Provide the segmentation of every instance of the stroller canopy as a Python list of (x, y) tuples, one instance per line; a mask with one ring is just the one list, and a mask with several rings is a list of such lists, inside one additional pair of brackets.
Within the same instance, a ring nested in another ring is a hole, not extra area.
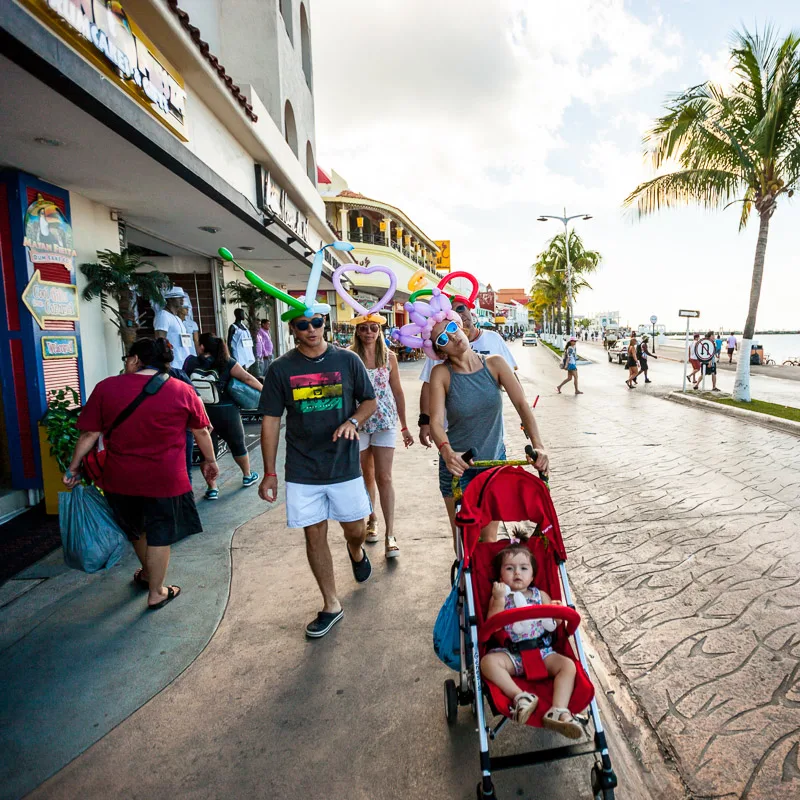
[(551, 500), (549, 490), (543, 481), (521, 467), (502, 466), (484, 471), (471, 481), (463, 495), (461, 506), (456, 518), (456, 523), (463, 531), (466, 564), (478, 543), (481, 530), (493, 520), (509, 522), (528, 521), (537, 525), (553, 546), (555, 555), (559, 561), (567, 560), (555, 509)]

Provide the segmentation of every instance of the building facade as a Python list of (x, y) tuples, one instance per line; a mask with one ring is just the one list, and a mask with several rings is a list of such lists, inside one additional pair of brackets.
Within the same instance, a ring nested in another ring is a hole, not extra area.
[[(224, 334), (233, 317), (224, 286), (242, 276), (216, 255), (220, 246), (228, 247), (241, 264), (289, 292), (303, 292), (315, 250), (335, 238), (316, 184), (310, 0), (263, 0), (258, 3), (224, 3), (220, 0), (124, 0), (107, 5), (100, 0), (5, 0), (0, 6), (0, 128), (2, 174), (0, 178), (0, 364), (3, 380), (0, 438), (0, 492), (29, 489), (31, 501), (42, 484), (42, 459), (37, 426), (45, 411), (49, 391), (71, 387), (82, 403), (99, 380), (120, 371), (121, 338), (99, 301), (84, 302), (81, 263), (97, 261), (96, 251), (128, 248), (154, 263), (188, 294), (200, 329)], [(332, 302), (331, 271), (350, 256), (328, 250), (321, 289)], [(290, 346), (284, 330), (275, 337), (279, 353)], [(267, 311), (276, 324), (284, 307), (276, 302)]]

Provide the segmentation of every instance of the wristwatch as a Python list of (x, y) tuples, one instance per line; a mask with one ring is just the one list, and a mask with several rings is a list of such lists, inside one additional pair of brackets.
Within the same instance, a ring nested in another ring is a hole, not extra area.
[(418, 424), (420, 427), (424, 425), (430, 425), (430, 415), (421, 413), (418, 419)]
[(357, 419), (353, 417), (348, 420), (351, 423), (356, 427), (356, 430), (359, 426), (359, 423)]

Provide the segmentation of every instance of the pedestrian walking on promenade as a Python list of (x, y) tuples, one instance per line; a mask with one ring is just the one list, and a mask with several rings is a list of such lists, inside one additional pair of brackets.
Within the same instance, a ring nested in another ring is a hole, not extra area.
[(649, 383), (653, 382), (648, 377), (648, 360), (650, 357), (655, 358), (659, 358), (654, 354), (649, 352), (648, 345), (649, 336), (645, 334), (642, 338), (642, 342), (637, 346), (636, 354), (640, 367), (634, 380), (634, 383), (640, 374), (644, 374), (645, 379), (645, 383)]
[(260, 323), (260, 327), (257, 333), (256, 346), (256, 359), (258, 374), (263, 379), (272, 360), (274, 349), (270, 334), (270, 321), (264, 318)]
[[(183, 300), (183, 304), (179, 310), (177, 315), (183, 324), (186, 330), (189, 334), (191, 338), (191, 345), (189, 348), (189, 355), (196, 355), (199, 338), (199, 325), (189, 316), (191, 308), (187, 305), (188, 299), (185, 294)], [(182, 363), (177, 366), (181, 367)]]
[(687, 377), (689, 381), (694, 382), (701, 369), (701, 363), (697, 357), (696, 349), (700, 339), (700, 334), (696, 332), (693, 336), (693, 341), (689, 346), (689, 354), (688, 352), (689, 361), (692, 367), (692, 372)]
[(250, 331), (245, 322), (245, 314), (243, 309), (237, 307), (234, 311), (235, 322), (228, 327), (227, 346), (231, 356), (246, 370), (255, 362), (254, 345)]
[[(538, 470), (547, 473), (549, 461), (532, 410), (526, 401), (523, 390), (510, 367), (502, 357), (479, 355), (473, 351), (459, 321), (443, 318), (436, 323), (429, 335), (435, 352), (445, 361), (436, 366), (431, 373), (431, 434), (440, 454), (439, 467), (440, 488), (449, 514), (455, 542), (455, 502), (452, 496), (453, 475), (458, 478), (462, 491), (483, 469), (471, 467), (460, 457), (468, 450), (472, 450), (474, 460), (505, 460), (506, 454), (503, 439), (503, 403), (501, 389), (505, 389), (537, 454), (535, 465)], [(496, 541), (498, 524), (494, 522), (483, 530), (482, 538), (487, 541)], [(445, 430), (445, 415), (448, 425)]]
[[(242, 486), (246, 488), (256, 485), (259, 477), (258, 473), (251, 470), (249, 455), (245, 443), (245, 435), (240, 411), (228, 392), (229, 383), (234, 378), (261, 392), (263, 385), (231, 357), (224, 341), (209, 333), (203, 333), (199, 339), (199, 356), (190, 356), (185, 363), (185, 371), (190, 377), (195, 376), (216, 384), (216, 402), (205, 402), (205, 409), (212, 426), (212, 441), (216, 452), (218, 439), (225, 441), (235, 461), (242, 472)], [(220, 498), (216, 478), (208, 480), (204, 499), (214, 501)]]
[(637, 344), (635, 334), (630, 339), (627, 351), (626, 367), (629, 373), (629, 377), (626, 383), (629, 389), (635, 388), (635, 380), (638, 373), (639, 365), (637, 359)]
[(738, 349), (738, 341), (733, 331), (727, 339), (727, 352), (729, 359), (729, 364), (733, 363), (732, 362), (734, 352)]
[(328, 344), (323, 337), (324, 319), (319, 313), (312, 317), (298, 316), (289, 323), (296, 347), (274, 361), (266, 375), (259, 410), (263, 415), (261, 441), (265, 473), (259, 489), (260, 497), (271, 504), (277, 499), (278, 482), (276, 464), (281, 418), (286, 410), (286, 454), (285, 469), (287, 526), (304, 529), (307, 557), (323, 598), (323, 608), (306, 627), (306, 635), (312, 638), (323, 637), (344, 614), (337, 595), (331, 554), (327, 538), (329, 518), (341, 523), (355, 580), (361, 584), (370, 578), (372, 568), (363, 545), (366, 534), (364, 519), (373, 511), (360, 469), (358, 428), (378, 409), (375, 394), (364, 365), (354, 352)]
[[(481, 355), (499, 355), (506, 361), (513, 370), (517, 370), (517, 364), (502, 336), (495, 331), (477, 328), (472, 312), (472, 306), (462, 298), (457, 297), (452, 300), (452, 310), (460, 317), (464, 333), (467, 337), (472, 350)], [(429, 448), (432, 442), (430, 432), (430, 390), (429, 383), (431, 373), (434, 367), (442, 362), (427, 356), (420, 377), (422, 384), (420, 395), (419, 437), (420, 443)]]
[(722, 338), (721, 333), (717, 332), (715, 340), (715, 351), (717, 360), (719, 361), (721, 354), (723, 342)]
[(356, 318), (354, 342), (351, 348), (359, 357), (366, 368), (376, 396), (377, 406), (375, 413), (362, 424), (359, 432), (361, 469), (372, 504), (372, 511), (367, 521), (366, 541), (370, 543), (378, 542), (376, 506), (379, 494), (385, 525), (385, 556), (390, 559), (399, 556), (400, 550), (394, 532), (395, 493), (392, 481), (393, 458), (397, 434), (397, 424), (399, 418), (403, 442), (406, 448), (415, 442), (407, 427), (404, 395), (400, 381), (396, 356), (387, 350), (381, 331), (384, 318), (377, 315)]
[(574, 391), (576, 395), (583, 394), (579, 389), (578, 378), (576, 338), (572, 335), (568, 340), (561, 363), (561, 368), (567, 370), (567, 378), (555, 388), (560, 395), (562, 389), (569, 381), (574, 381)]
[(205, 459), (201, 469), (206, 480), (216, 479), (218, 471), (208, 427), (210, 423), (202, 403), (194, 390), (182, 381), (170, 378), (168, 372), (174, 353), (164, 338), (138, 340), (131, 347), (125, 360), (125, 372), (97, 383), (78, 419), (77, 425), (81, 433), (63, 483), (71, 488), (80, 483), (82, 462), (103, 434), (106, 454), (102, 477), (105, 496), (118, 523), (132, 543), (142, 567), (134, 573), (134, 583), (148, 590), (148, 609), (160, 609), (181, 593), (180, 587), (164, 584), (170, 557), (170, 545), (202, 530), (185, 464), (185, 431), (190, 428)]

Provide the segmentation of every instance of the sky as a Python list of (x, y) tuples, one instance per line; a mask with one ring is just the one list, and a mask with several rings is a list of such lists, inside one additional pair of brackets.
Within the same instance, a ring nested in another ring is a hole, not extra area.
[[(790, 0), (767, 0), (758, 4), (736, 0), (561, 0), (555, 3), (523, 0), (315, 0), (312, 15), (317, 161), (324, 169), (336, 169), (353, 190), (402, 208), (432, 239), (450, 239), (453, 269), (467, 270), (495, 288), (531, 287), (530, 267), (561, 223), (535, 221), (540, 214), (592, 214), (593, 220), (576, 222), (586, 247), (600, 251), (603, 264), (576, 302), (576, 315), (619, 310), (622, 324), (647, 324), (653, 314), (671, 330), (682, 328), (678, 308), (698, 309), (710, 328), (742, 329), (747, 313), (758, 217), (740, 234), (737, 207), (711, 213), (695, 207), (672, 210), (639, 220), (621, 206), (627, 194), (653, 174), (643, 155), (642, 137), (670, 95), (707, 80), (726, 81), (730, 33), (735, 29), (772, 23), (782, 33), (800, 29), (800, 10)], [(792, 200), (783, 199), (772, 220), (756, 329), (800, 329), (800, 193)]]

